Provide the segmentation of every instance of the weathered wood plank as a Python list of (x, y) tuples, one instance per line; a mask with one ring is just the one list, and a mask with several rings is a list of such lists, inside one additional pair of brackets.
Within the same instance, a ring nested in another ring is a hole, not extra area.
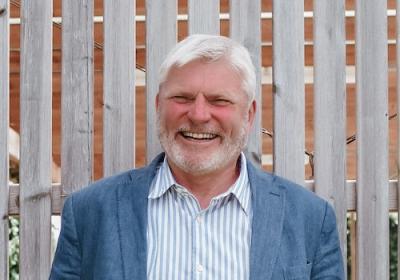
[(261, 29), (260, 25), (261, 5), (260, 1), (255, 1), (249, 0), (245, 1), (237, 0), (230, 0), (230, 37), (241, 43), (249, 50), (256, 72), (256, 82), (257, 80), (256, 94), (257, 110), (252, 130), (250, 134), (246, 151), (246, 155), (251, 161), (257, 165), (261, 165), (262, 146), (261, 135), (261, 114), (262, 103), (261, 86)]
[(121, 171), (129, 169), (134, 167), (135, 151), (135, 74), (135, 23), (134, 19), (135, 13), (135, 0), (123, 0), (119, 1), (107, 0), (104, 3), (104, 89), (103, 100), (104, 104), (103, 108), (104, 112), (103, 117), (104, 121), (103, 136), (103, 163), (104, 177)]
[(88, 184), (92, 180), (93, 142), (93, 0), (80, 0), (78, 1), (63, 1), (62, 44), (62, 92), (61, 96), (62, 110), (62, 124), (61, 179), (64, 187), (63, 192), (68, 194)]
[(325, 0), (314, 1), (314, 143), (315, 189), (316, 193), (330, 202), (335, 208), (342, 251), (343, 260), (347, 260), (347, 218), (346, 195), (345, 189), (346, 185), (346, 158), (345, 154), (346, 148), (346, 91), (345, 68), (346, 64), (345, 57), (345, 0), (339, 0), (335, 1)]
[(20, 204), (21, 208), (20, 215), (20, 279), (48, 279), (50, 265), (51, 217), (51, 191), (52, 141), (51, 137), (52, 95), (52, 0), (34, 1), (23, 0), (21, 4), (22, 31), (21, 36), (21, 70), (20, 93), (20, 176)]
[(196, 0), (188, 0), (188, 28), (189, 34), (197, 34), (195, 33), (207, 34), (220, 35), (220, 23), (219, 19), (220, 5), (219, 0), (204, 0), (200, 1)]
[(8, 225), (8, 212), (9, 182), (9, 151), (8, 147), (9, 143), (9, 90), (9, 52), (10, 48), (9, 33), (9, 5), (8, 0), (0, 0), (0, 59), (1, 63), (0, 72), (0, 149), (0, 279), (8, 280), (8, 244), (9, 240)]
[(147, 99), (146, 108), (147, 106), (146, 114), (147, 118), (146, 127), (146, 157), (148, 163), (162, 150), (158, 141), (157, 126), (157, 119), (155, 107), (155, 98), (158, 92), (159, 74), (159, 67), (169, 51), (175, 46), (177, 38), (177, 5), (176, 0), (166, 0), (162, 1), (154, 0), (146, 0), (146, 17), (147, 21), (146, 28), (146, 48), (147, 46), (146, 59), (147, 68), (146, 77), (146, 93)]
[(285, 177), (303, 185), (305, 172), (304, 164), (305, 120), (304, 65), (304, 20), (303, 16), (304, 10), (304, 1), (285, 1), (275, 0), (273, 3), (273, 39), (274, 43), (273, 58), (274, 108), (274, 173)]
[(358, 0), (356, 12), (356, 52), (357, 62), (356, 66), (357, 112), (357, 179), (358, 183), (357, 194), (357, 231), (358, 235), (357, 244), (357, 256), (358, 279), (389, 279), (389, 236), (388, 213), (388, 156), (388, 114), (387, 69), (388, 65), (387, 52), (387, 18), (386, 14), (387, 0)]

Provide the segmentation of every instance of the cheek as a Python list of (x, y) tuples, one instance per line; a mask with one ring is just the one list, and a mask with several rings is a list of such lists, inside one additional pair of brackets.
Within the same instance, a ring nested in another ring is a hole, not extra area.
[(237, 130), (237, 128), (242, 126), (244, 118), (243, 119), (243, 114), (237, 111), (227, 110), (222, 110), (215, 114), (214, 115), (215, 117), (218, 121), (225, 129), (230, 130)]
[(180, 105), (175, 103), (170, 103), (166, 102), (165, 106), (159, 107), (159, 113), (162, 120), (165, 126), (170, 127), (177, 125), (179, 120), (185, 115), (185, 110), (181, 107), (184, 107)]

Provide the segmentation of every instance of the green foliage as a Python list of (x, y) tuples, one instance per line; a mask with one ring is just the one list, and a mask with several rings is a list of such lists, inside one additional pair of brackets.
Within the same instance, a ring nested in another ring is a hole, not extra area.
[(12, 217), (9, 220), (9, 268), (10, 266), (9, 275), (9, 279), (12, 280), (18, 280), (19, 278), (19, 219)]
[(397, 245), (398, 236), (397, 234), (398, 224), (398, 220), (396, 216), (390, 215), (389, 224), (389, 228), (390, 238), (389, 243), (390, 241), (390, 280), (397, 280), (397, 269), (398, 271), (397, 264), (397, 258), (398, 254)]
[[(397, 260), (398, 252), (397, 248), (398, 236), (397, 232), (398, 230), (398, 215), (389, 214), (389, 240), (390, 250), (389, 254), (390, 266), (390, 280), (397, 280), (398, 269)], [(347, 263), (347, 279), (351, 279), (351, 258), (350, 251), (351, 247), (350, 228), (350, 220), (348, 217), (347, 222), (347, 250), (348, 254)]]

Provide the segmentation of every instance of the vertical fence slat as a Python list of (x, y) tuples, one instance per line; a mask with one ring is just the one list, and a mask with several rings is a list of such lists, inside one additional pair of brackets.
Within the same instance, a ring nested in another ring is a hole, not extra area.
[(388, 72), (387, 39), (387, 0), (357, 0), (356, 5), (356, 53), (357, 61), (356, 65), (357, 113), (357, 191), (357, 224), (358, 228), (357, 245), (358, 279), (389, 279), (389, 235), (388, 212), (388, 99), (387, 88), (388, 84), (387, 77)]
[(146, 124), (146, 158), (147, 162), (151, 161), (161, 150), (157, 134), (156, 119), (155, 100), (158, 90), (159, 68), (163, 60), (171, 49), (176, 44), (177, 36), (177, 4), (176, 0), (165, 0), (161, 1), (155, 0), (146, 0), (146, 63), (147, 67), (146, 76)]
[(304, 184), (304, 163), (305, 159), (304, 152), (305, 120), (304, 79), (304, 1), (287, 1), (275, 0), (273, 3), (273, 75), (274, 107), (274, 172), (278, 175), (288, 178), (302, 185)]
[(219, 35), (220, 31), (220, 24), (219, 17), (220, 5), (219, 0), (204, 0), (200, 1), (196, 0), (188, 0), (188, 25), (189, 34), (197, 34), (195, 33), (208, 34)]
[(8, 241), (9, 237), (8, 230), (8, 208), (9, 186), (9, 153), (8, 149), (9, 119), (9, 50), (10, 46), (9, 35), (9, 7), (8, 0), (0, 0), (0, 59), (1, 63), (0, 72), (0, 149), (0, 279), (8, 279)]
[(21, 7), (21, 53), (20, 118), (21, 139), (20, 154), (20, 279), (48, 279), (50, 264), (51, 220), (51, 194), (52, 148), (51, 132), (52, 88), (52, 0), (33, 1), (23, 0)]
[(104, 176), (108, 176), (120, 171), (129, 169), (134, 166), (135, 158), (135, 107), (135, 58), (136, 54), (135, 43), (135, 0), (124, 0), (120, 1), (106, 0), (104, 3), (104, 76), (103, 115), (104, 123), (103, 130), (103, 156)]
[(329, 201), (335, 208), (342, 251), (343, 259), (347, 260), (346, 244), (347, 232), (347, 226), (346, 213), (347, 213), (345, 188), (346, 184), (346, 160), (345, 156), (346, 146), (346, 91), (345, 68), (345, 1), (341, 0), (332, 1), (328, 0), (319, 0), (314, 2), (314, 141), (315, 189), (316, 193)]
[(256, 70), (256, 79), (257, 83), (256, 92), (257, 109), (255, 118), (253, 128), (249, 137), (246, 153), (247, 157), (254, 163), (260, 166), (261, 164), (262, 149), (261, 134), (261, 110), (262, 106), (261, 83), (261, 28), (260, 24), (261, 8), (261, 1), (256, 1), (230, 0), (230, 37), (243, 44), (249, 51)]
[(89, 183), (92, 177), (93, 145), (93, 0), (86, 1), (62, 1), (62, 13), (63, 17), (62, 28), (62, 125), (61, 178), (63, 185), (63, 193), (68, 194)]

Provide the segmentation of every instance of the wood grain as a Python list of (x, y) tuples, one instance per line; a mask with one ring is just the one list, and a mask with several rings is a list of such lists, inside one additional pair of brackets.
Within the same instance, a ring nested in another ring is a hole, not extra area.
[(62, 31), (63, 35), (62, 46), (62, 92), (61, 96), (62, 110), (61, 173), (61, 180), (63, 183), (63, 192), (68, 194), (86, 185), (92, 180), (93, 165), (93, 19), (93, 0), (80, 0), (78, 1), (63, 1), (63, 22)]
[(104, 124), (103, 131), (103, 176), (108, 176), (134, 167), (135, 151), (135, 69), (135, 23), (134, 19), (135, 11), (135, 0), (123, 0), (119, 1), (107, 0), (104, 3), (104, 56), (103, 113), (103, 120)]
[(343, 259), (347, 261), (347, 219), (346, 194), (345, 190), (346, 184), (346, 115), (345, 44), (345, 0), (339, 0), (335, 1), (325, 0), (314, 1), (314, 128), (314, 167), (315, 189), (316, 193), (330, 202), (335, 208), (342, 251)]
[(48, 278), (50, 267), (51, 218), (51, 173), (52, 161), (51, 157), (52, 93), (52, 1), (48, 0), (38, 1), (23, 0), (21, 4), (22, 31), (21, 36), (21, 53), (20, 112), (21, 116), (20, 125), (21, 129), (20, 140), (20, 211), (20, 279), (42, 280)]
[(246, 151), (247, 158), (251, 160), (256, 165), (260, 166), (261, 164), (262, 147), (261, 134), (261, 113), (262, 96), (261, 93), (261, 28), (260, 24), (261, 6), (260, 1), (255, 1), (249, 0), (245, 1), (235, 0), (230, 0), (230, 37), (244, 45), (249, 50), (256, 73), (256, 96), (257, 108), (253, 127), (250, 134)]
[(168, 52), (175, 46), (177, 39), (177, 6), (175, 0), (166, 0), (162, 1), (154, 0), (146, 0), (146, 16), (147, 20), (146, 31), (146, 62), (147, 66), (146, 77), (146, 118), (146, 161), (149, 163), (157, 154), (161, 152), (161, 147), (158, 140), (157, 127), (157, 119), (155, 105), (155, 99), (158, 92), (159, 76), (159, 69)]
[(387, 0), (357, 0), (356, 21), (356, 50), (357, 62), (356, 66), (357, 96), (357, 178), (358, 183), (357, 210), (357, 230), (358, 234), (357, 245), (357, 265), (358, 279), (389, 279), (389, 246), (388, 201), (388, 94), (387, 88), (388, 84), (387, 37), (387, 18), (386, 14)]
[(305, 172), (304, 169), (305, 116), (304, 69), (304, 20), (303, 16), (304, 10), (304, 1), (285, 1), (275, 0), (273, 3), (273, 12), (274, 16), (273, 29), (273, 39), (274, 43), (273, 58), (274, 126), (274, 172), (295, 182), (303, 185)]
[(204, 0), (200, 1), (196, 0), (188, 0), (188, 30), (189, 34), (195, 34), (199, 33), (201, 34), (205, 34), (220, 35), (220, 19), (219, 21), (220, 5), (219, 0)]

